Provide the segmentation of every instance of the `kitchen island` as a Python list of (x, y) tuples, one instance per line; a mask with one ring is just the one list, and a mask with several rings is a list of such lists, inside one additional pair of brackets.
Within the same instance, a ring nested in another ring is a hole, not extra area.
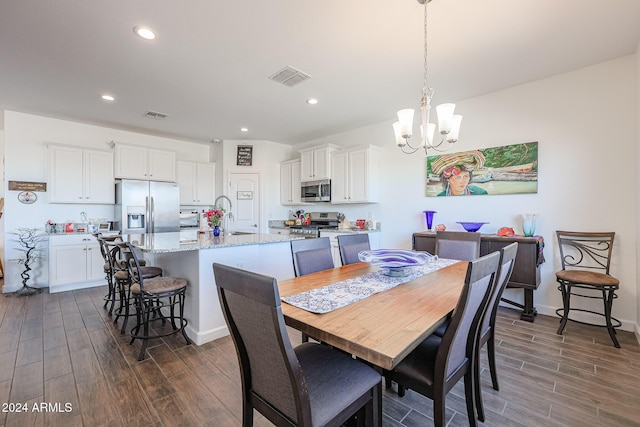
[(211, 265), (215, 262), (249, 270), (274, 277), (280, 281), (294, 276), (290, 245), (290, 241), (301, 238), (274, 234), (237, 234), (215, 237), (210, 233), (200, 234), (196, 231), (182, 231), (184, 232), (148, 234), (123, 234), (123, 240), (130, 242), (142, 251), (145, 259), (151, 265), (163, 267), (165, 276), (181, 277), (190, 281), (186, 292), (185, 317), (188, 321), (187, 334), (195, 344), (199, 345), (211, 341), (229, 334), (219, 302)]

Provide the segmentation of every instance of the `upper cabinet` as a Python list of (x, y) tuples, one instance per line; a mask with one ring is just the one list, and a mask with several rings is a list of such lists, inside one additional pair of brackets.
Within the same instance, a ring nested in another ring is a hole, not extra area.
[(176, 174), (177, 180), (180, 190), (180, 205), (213, 205), (215, 200), (215, 163), (202, 163), (183, 161), (176, 161)]
[(282, 162), (280, 165), (280, 201), (281, 205), (298, 205), (302, 204), (301, 199), (301, 181), (300, 177), (301, 163), (299, 159)]
[(378, 202), (378, 186), (379, 151), (378, 147), (372, 146), (366, 146), (346, 149), (333, 153), (331, 157), (332, 196), (331, 199), (331, 204), (360, 203), (373, 203)]
[(331, 178), (330, 158), (332, 152), (339, 148), (331, 144), (327, 144), (322, 146), (307, 149), (300, 151), (301, 171), (301, 181), (304, 182)]
[(176, 156), (175, 152), (130, 145), (115, 143), (115, 178), (176, 182)]
[(50, 203), (78, 203), (111, 204), (115, 203), (114, 168), (114, 157), (112, 152), (59, 145), (49, 144), (48, 149), (49, 166), (48, 171), (48, 199)]

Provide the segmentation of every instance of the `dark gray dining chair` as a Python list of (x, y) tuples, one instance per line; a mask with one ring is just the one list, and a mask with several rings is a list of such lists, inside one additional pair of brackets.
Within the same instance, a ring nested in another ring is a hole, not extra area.
[(304, 343), (294, 348), (291, 343), (285, 325), (276, 279), (263, 275), (220, 264), (214, 262), (213, 269), (219, 298), (226, 322), (236, 348), (241, 373), (243, 406), (242, 425), (248, 427), (253, 425), (253, 410), (256, 410), (276, 426), (340, 426), (356, 414), (358, 425), (381, 426), (381, 376), (376, 370), (344, 353), (325, 345), (314, 343)]
[(500, 261), (496, 278), (496, 283), (488, 301), (487, 308), (480, 325), (476, 350), (475, 367), (474, 365), (476, 407), (479, 421), (485, 422), (485, 416), (481, 393), (480, 370), (480, 351), (485, 344), (487, 344), (488, 359), (493, 388), (497, 391), (499, 390), (495, 356), (495, 337), (496, 317), (501, 297), (510, 279), (514, 266), (518, 247), (518, 243), (514, 242), (500, 250)]
[(481, 233), (475, 232), (436, 231), (436, 237), (435, 254), (439, 257), (443, 258), (461, 260), (472, 260), (477, 259), (480, 255), (480, 247)]
[[(500, 259), (496, 279), (496, 283), (490, 295), (487, 305), (487, 309), (482, 319), (479, 330), (476, 351), (474, 374), (476, 408), (479, 420), (484, 422), (485, 416), (481, 394), (480, 371), (479, 367), (480, 357), (480, 350), (487, 343), (488, 359), (493, 388), (497, 391), (499, 390), (495, 357), (495, 326), (496, 318), (501, 296), (509, 281), (513, 270), (518, 247), (518, 243), (514, 242), (500, 250)], [(433, 334), (442, 337), (449, 325), (449, 320), (438, 328)]]
[(333, 260), (330, 241), (328, 237), (323, 238), (291, 240), (291, 248), (293, 260), (294, 272), (296, 277), (317, 272), (335, 267)]
[(360, 262), (358, 256), (359, 252), (371, 249), (370, 248), (370, 242), (368, 233), (358, 233), (354, 234), (337, 235), (338, 244), (342, 265), (346, 265), (358, 262)]
[(468, 421), (470, 426), (476, 426), (474, 390), (474, 370), (476, 342), (480, 322), (483, 314), (487, 307), (489, 296), (494, 286), (500, 255), (497, 251), (480, 258), (470, 261), (461, 295), (452, 315), (450, 323), (443, 337), (432, 334), (420, 344), (391, 371), (385, 371), (386, 388), (391, 388), (391, 381), (398, 382), (398, 396), (404, 396), (405, 388), (411, 389), (433, 400), (434, 425), (438, 427), (445, 425), (445, 396), (464, 377), (464, 382)]

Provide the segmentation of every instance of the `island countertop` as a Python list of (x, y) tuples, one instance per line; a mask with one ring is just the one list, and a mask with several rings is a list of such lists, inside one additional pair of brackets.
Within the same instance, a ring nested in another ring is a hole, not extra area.
[(238, 234), (214, 236), (211, 232), (205, 233), (200, 233), (194, 230), (187, 231), (160, 233), (136, 234), (126, 234), (122, 236), (124, 241), (130, 242), (144, 252), (153, 253), (167, 253), (174, 252), (195, 251), (205, 249), (225, 248), (238, 246), (255, 245), (261, 245), (302, 239), (305, 237), (299, 237), (276, 234), (265, 234), (261, 233), (253, 234)]

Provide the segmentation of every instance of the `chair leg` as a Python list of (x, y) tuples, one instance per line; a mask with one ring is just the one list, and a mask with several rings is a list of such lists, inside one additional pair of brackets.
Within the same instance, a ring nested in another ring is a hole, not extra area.
[(404, 397), (406, 393), (406, 388), (402, 385), (399, 382), (398, 385), (398, 391), (397, 393), (399, 397)]
[(186, 294), (183, 293), (179, 294), (180, 315), (181, 329), (182, 334), (188, 346), (192, 343), (191, 342), (186, 333), (185, 329), (186, 325), (183, 323), (185, 322), (184, 317), (184, 311), (185, 295)]
[[(473, 363), (473, 379), (473, 384), (474, 392), (470, 395), (467, 389), (467, 380), (465, 375), (465, 391), (467, 403), (467, 407), (469, 411), (469, 401), (475, 401), (475, 406), (478, 418), (481, 422), (485, 422), (485, 416), (483, 404), (481, 391), (480, 368), (480, 348), (477, 348)], [(474, 407), (471, 407), (472, 412)]]
[[(434, 423), (435, 427), (445, 427), (446, 416), (445, 401), (444, 390), (438, 391), (434, 391), (433, 406)], [(475, 420), (475, 416), (471, 418)]]
[(496, 364), (495, 355), (495, 338), (494, 331), (492, 328), (487, 344), (488, 358), (492, 383), (494, 390), (499, 391), (499, 385), (498, 381)]
[[(476, 368), (470, 367), (468, 372), (464, 375), (465, 396), (469, 426), (471, 427), (475, 427), (477, 424), (475, 416), (474, 403), (474, 376), (475, 374), (471, 371)], [(482, 418), (480, 418), (480, 421), (484, 422), (484, 412), (482, 409)], [(434, 402), (434, 417), (435, 415), (435, 400)], [(444, 396), (442, 401), (444, 409)], [(479, 363), (474, 363), (475, 366), (479, 365)]]
[(605, 316), (607, 328), (609, 334), (616, 348), (621, 348), (616, 336), (616, 331), (612, 324), (611, 318), (611, 314), (613, 301), (615, 295), (613, 289), (608, 290), (603, 290), (603, 295)]
[(253, 407), (248, 403), (246, 396), (243, 400), (242, 417), (242, 426), (245, 427), (252, 427), (253, 425)]
[(142, 345), (140, 353), (138, 359), (140, 361), (144, 360), (145, 353), (148, 345), (149, 333), (149, 325), (151, 309), (148, 304), (152, 304), (152, 301), (147, 302), (143, 301), (142, 296), (140, 299), (140, 303), (143, 308), (142, 318), (143, 322), (143, 328)]
[(561, 282), (560, 285), (562, 295), (563, 303), (563, 315), (560, 322), (560, 325), (557, 331), (557, 334), (562, 335), (565, 327), (567, 323), (569, 315), (570, 304), (571, 286)]

